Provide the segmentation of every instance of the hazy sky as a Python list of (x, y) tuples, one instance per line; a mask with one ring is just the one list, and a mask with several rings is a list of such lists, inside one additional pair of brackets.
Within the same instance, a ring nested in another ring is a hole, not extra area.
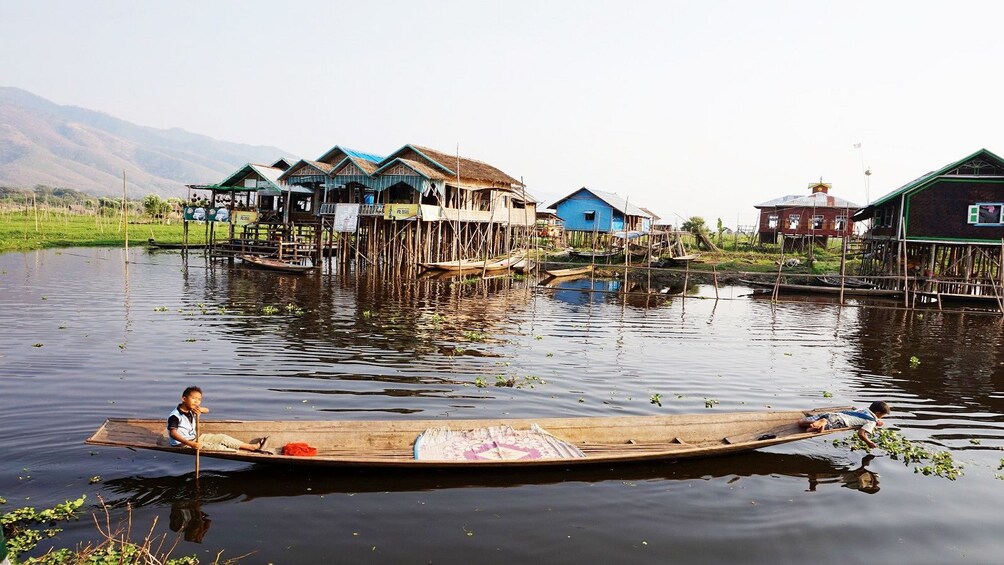
[(99, 110), (142, 125), (179, 128), (230, 141), (272, 145), (314, 160), (335, 144), (385, 154), (409, 142), (486, 161), (519, 178), (548, 203), (583, 186), (616, 192), (678, 224), (679, 217), (704, 216), (709, 223), (750, 224), (757, 218), (753, 205), (786, 194), (807, 194), (808, 184), (822, 177), (838, 196), (866, 204), (864, 166), (871, 167), (870, 200), (983, 147), (1004, 155), (1004, 115), (1001, 111), (1004, 4), (999, 2), (751, 1), (417, 1), (89, 1), (0, 0), (0, 85), (21, 87), (58, 103)]

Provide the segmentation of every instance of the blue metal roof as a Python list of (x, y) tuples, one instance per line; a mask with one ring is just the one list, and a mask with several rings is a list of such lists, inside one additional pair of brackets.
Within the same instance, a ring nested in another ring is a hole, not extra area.
[(340, 146), (340, 149), (349, 156), (362, 159), (376, 163), (381, 161), (386, 157), (375, 154), (364, 152)]

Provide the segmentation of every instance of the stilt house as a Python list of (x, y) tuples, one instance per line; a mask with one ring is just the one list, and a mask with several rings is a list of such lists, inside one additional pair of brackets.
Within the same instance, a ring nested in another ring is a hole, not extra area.
[(609, 246), (613, 235), (619, 233), (623, 236), (629, 232), (648, 233), (652, 225), (652, 215), (639, 206), (629, 203), (628, 200), (614, 193), (583, 187), (551, 204), (550, 208), (555, 210), (557, 215), (563, 222), (569, 244), (575, 246), (587, 245), (596, 248)]
[(1004, 249), (1004, 160), (986, 149), (981, 150), (913, 180), (863, 208), (853, 217), (854, 221), (870, 221), (870, 227), (865, 235), (861, 269), (863, 274), (882, 275), (899, 278), (887, 282), (889, 286), (902, 287), (905, 280), (907, 287), (929, 297), (991, 299), (999, 303), (1004, 294), (1004, 269), (1000, 260)]
[(800, 249), (811, 243), (825, 247), (831, 237), (843, 238), (853, 236), (853, 225), (849, 218), (860, 209), (859, 205), (829, 193), (832, 185), (821, 181), (809, 185), (810, 195), (786, 195), (754, 206), (759, 210), (758, 233), (759, 240), (764, 243), (776, 243), (783, 235), (787, 247)]
[(342, 260), (358, 259), (369, 262), (400, 265), (504, 254), (530, 243), (536, 214), (536, 204), (521, 182), (487, 163), (415, 145), (406, 145), (386, 157), (336, 145), (315, 161), (305, 159), (289, 165), (277, 175), (252, 165), (235, 173), (234, 182), (247, 178), (270, 184), (261, 193), (262, 210), (271, 212), (258, 225), (247, 227), (241, 241), (230, 244), (244, 250), (257, 247), (252, 240), (287, 238), (315, 243), (318, 256), (324, 247), (337, 249)]

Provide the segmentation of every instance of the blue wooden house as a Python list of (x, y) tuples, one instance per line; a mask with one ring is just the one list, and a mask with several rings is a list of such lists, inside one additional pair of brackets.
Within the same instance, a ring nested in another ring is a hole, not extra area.
[(586, 232), (604, 234), (635, 231), (645, 233), (650, 231), (653, 218), (651, 214), (645, 211), (640, 207), (630, 203), (624, 198), (614, 193), (583, 187), (554, 203), (550, 208), (555, 210), (557, 215), (564, 223), (566, 232)]

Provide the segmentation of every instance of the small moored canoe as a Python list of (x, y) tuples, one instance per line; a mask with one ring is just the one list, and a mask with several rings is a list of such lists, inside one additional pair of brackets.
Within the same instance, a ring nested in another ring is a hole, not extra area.
[(304, 273), (315, 268), (314, 265), (306, 263), (293, 263), (284, 261), (277, 259), (246, 254), (243, 254), (239, 257), (246, 263), (259, 268), (284, 272), (295, 273)]
[(575, 276), (587, 274), (593, 272), (594, 268), (594, 265), (586, 265), (581, 267), (561, 269), (554, 269), (545, 271), (546, 276), (554, 278)]
[[(797, 422), (807, 414), (844, 408), (830, 408), (807, 411), (786, 411), (638, 416), (478, 420), (326, 421), (202, 421), (200, 433), (222, 433), (244, 440), (267, 435), (272, 448), (301, 442), (317, 449), (315, 457), (272, 455), (241, 451), (201, 451), (202, 457), (291, 465), (396, 468), (464, 468), (570, 466), (707, 457), (747, 451), (819, 436), (801, 429)], [(164, 419), (109, 419), (85, 442), (94, 445), (147, 449), (194, 456), (195, 450), (168, 445)], [(490, 437), (483, 445), (456, 447), (440, 442), (453, 431), (457, 436)], [(533, 444), (507, 438), (520, 433), (540, 432), (533, 442), (543, 438), (543, 443)], [(424, 455), (419, 454), (425, 443), (436, 444)]]

